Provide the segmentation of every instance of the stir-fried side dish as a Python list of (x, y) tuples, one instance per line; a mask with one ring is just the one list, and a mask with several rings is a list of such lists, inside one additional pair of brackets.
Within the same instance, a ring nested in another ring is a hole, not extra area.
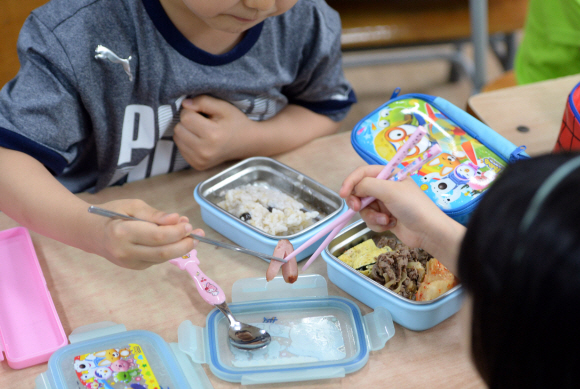
[(395, 238), (389, 237), (381, 237), (375, 240), (369, 239), (351, 248), (338, 257), (341, 261), (405, 298), (418, 301), (427, 301), (435, 299), (458, 284), (458, 279), (442, 264), (422, 249), (410, 248)]

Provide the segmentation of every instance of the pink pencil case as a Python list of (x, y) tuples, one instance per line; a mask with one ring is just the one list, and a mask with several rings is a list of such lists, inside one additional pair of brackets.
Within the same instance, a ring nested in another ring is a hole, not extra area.
[(0, 232), (0, 361), (4, 360), (3, 351), (9, 366), (15, 369), (19, 369), (46, 362), (54, 351), (68, 343), (49, 291), (35, 252), (30, 235), (27, 229), (23, 227), (17, 227)]

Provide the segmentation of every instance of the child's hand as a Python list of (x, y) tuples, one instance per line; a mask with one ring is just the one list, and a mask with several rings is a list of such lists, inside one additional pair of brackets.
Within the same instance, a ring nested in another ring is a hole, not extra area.
[(243, 145), (247, 138), (247, 130), (253, 123), (244, 113), (228, 102), (206, 95), (202, 95), (194, 98), (184, 100), (182, 104), (181, 119), (174, 129), (174, 140), (182, 155), (191, 166), (198, 170), (204, 170), (217, 165), (227, 160), (241, 158), (240, 151), (245, 150)]
[(189, 237), (190, 232), (204, 237), (204, 233), (200, 228), (194, 231), (187, 217), (180, 216), (176, 213), (168, 214), (151, 207), (141, 200), (116, 200), (98, 206), (103, 208), (152, 222), (132, 221), (105, 218), (100, 216), (88, 214), (89, 221), (97, 231), (95, 235), (87, 238), (94, 239), (95, 252), (115, 264), (125, 268), (136, 269), (144, 269), (158, 263), (182, 256), (192, 250), (198, 242)]
[(380, 232), (390, 229), (404, 243), (411, 247), (424, 247), (425, 241), (434, 233), (433, 229), (445, 227), (441, 224), (448, 219), (415, 183), (411, 178), (398, 182), (379, 180), (375, 178), (385, 166), (374, 166), (359, 167), (345, 179), (339, 193), (341, 197), (345, 198), (350, 208), (356, 211), (360, 211), (361, 203), (360, 198), (371, 196), (378, 199), (360, 212), (362, 218), (372, 230)]

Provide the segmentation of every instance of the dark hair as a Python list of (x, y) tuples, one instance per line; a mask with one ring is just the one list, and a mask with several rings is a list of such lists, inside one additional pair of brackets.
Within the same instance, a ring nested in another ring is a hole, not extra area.
[[(520, 232), (521, 221), (528, 209), (531, 200), (538, 189), (557, 168), (579, 154), (555, 154), (521, 161), (509, 166), (486, 193), (470, 221), (459, 254), (458, 270), (461, 281), (473, 300), (471, 335), (472, 356), (479, 373), (491, 388), (536, 387), (579, 387), (580, 358), (580, 168), (574, 170), (556, 185), (538, 209), (534, 219), (525, 233)], [(515, 255), (517, 249), (522, 255)]]

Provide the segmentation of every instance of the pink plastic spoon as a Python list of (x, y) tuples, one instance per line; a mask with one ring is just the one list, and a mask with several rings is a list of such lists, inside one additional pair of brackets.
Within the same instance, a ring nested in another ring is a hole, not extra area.
[(202, 298), (211, 305), (213, 305), (223, 313), (230, 322), (228, 333), (230, 344), (238, 348), (247, 350), (258, 349), (267, 346), (271, 340), (269, 333), (257, 327), (237, 321), (231, 312), (225, 300), (225, 295), (222, 289), (212, 280), (204, 274), (198, 266), (200, 262), (197, 256), (197, 251), (193, 250), (188, 254), (168, 262), (189, 273), (195, 282), (197, 290)]

